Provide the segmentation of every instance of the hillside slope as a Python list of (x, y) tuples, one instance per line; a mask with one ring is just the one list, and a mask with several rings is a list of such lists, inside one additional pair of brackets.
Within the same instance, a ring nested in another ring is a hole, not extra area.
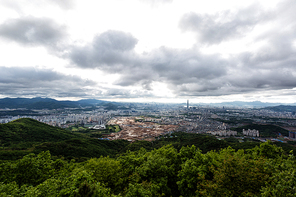
[(108, 155), (113, 156), (120, 152), (130, 142), (122, 140), (111, 141), (92, 139), (80, 133), (73, 133), (67, 130), (45, 124), (29, 118), (23, 118), (4, 124), (0, 124), (0, 149), (0, 160), (15, 159), (21, 158), (23, 156), (30, 153), (41, 153), (39, 152), (50, 150), (53, 156), (63, 156), (69, 158), (78, 158), (107, 156)]
[(81, 136), (80, 135), (74, 134), (69, 131), (56, 127), (51, 126), (37, 121), (33, 119), (26, 118), (22, 118), (5, 124), (0, 124), (0, 144), (5, 144), (10, 143), (15, 144), (27, 142), (53, 142), (65, 140)]

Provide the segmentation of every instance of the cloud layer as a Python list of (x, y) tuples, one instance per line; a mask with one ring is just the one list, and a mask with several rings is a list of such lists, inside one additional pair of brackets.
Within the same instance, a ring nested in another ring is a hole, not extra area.
[(79, 77), (75, 76), (70, 76), (66, 75), (53, 71), (49, 69), (39, 69), (31, 67), (26, 67), (22, 68), (18, 67), (0, 67), (1, 78), (0, 79), (0, 92), (4, 95), (15, 97), (30, 96), (28, 97), (36, 96), (59, 97), (82, 97), (89, 96), (85, 93), (89, 90), (84, 88), (89, 87), (96, 85), (93, 81), (88, 80), (84, 80)]
[(110, 30), (99, 35), (95, 37), (91, 43), (85, 46), (79, 47), (72, 47), (70, 51), (69, 57), (72, 61), (72, 62), (80, 67), (85, 68), (96, 68), (108, 70), (112, 72), (120, 72), (124, 68), (120, 66), (132, 63), (134, 61), (132, 51), (135, 46), (138, 40), (131, 35), (131, 34), (118, 31), (112, 31)]
[(192, 12), (186, 14), (182, 17), (180, 21), (179, 26), (183, 31), (190, 31), (195, 33), (197, 38), (198, 42), (208, 44), (218, 44), (224, 41), (236, 39), (240, 38), (247, 35), (256, 25), (262, 25), (262, 23), (266, 22), (273, 19), (273, 11), (265, 11), (261, 9), (259, 5), (253, 5), (243, 9), (237, 10), (235, 12), (228, 10), (223, 11), (212, 15), (204, 14), (204, 15)]
[[(163, 46), (141, 53), (137, 52), (137, 45), (142, 41), (131, 32), (109, 29), (96, 34), (91, 41), (80, 42), (71, 40), (71, 29), (49, 17), (24, 16), (5, 20), (0, 26), (0, 38), (17, 43), (25, 47), (44, 47), (57, 57), (68, 61), (67, 68), (100, 70), (107, 75), (116, 74), (117, 78), (112, 81), (112, 87), (94, 88), (93, 95), (98, 96), (125, 98), (134, 97), (154, 97), (155, 84), (159, 83), (163, 84), (177, 97), (190, 97), (232, 95), (276, 91), (296, 88), (296, 23), (295, 19), (296, 2), (291, 0), (281, 1), (275, 8), (267, 8), (257, 3), (249, 6), (233, 10), (222, 10), (216, 13), (186, 12), (174, 23), (184, 35), (194, 35), (194, 40), (191, 47), (185, 48), (175, 48)], [(33, 68), (0, 67), (0, 73), (4, 76), (0, 78), (0, 90), (3, 95), (26, 95), (35, 92), (39, 94), (60, 96), (64, 95), (82, 97), (88, 96), (89, 86), (101, 86), (96, 82), (69, 75), (58, 73), (51, 70), (40, 70)], [(68, 1), (63, 2), (53, 1), (54, 4), (66, 9), (74, 8), (73, 4)], [(237, 47), (242, 49), (225, 54), (229, 46)], [(166, 0), (161, 3), (174, 3), (170, 0)], [(95, 24), (94, 20), (89, 20)], [(215, 47), (220, 49), (215, 51)]]
[[(295, 64), (295, 50), (288, 41), (286, 46), (279, 47), (277, 39), (281, 39), (280, 45), (286, 45), (282, 36), (278, 37), (270, 38), (269, 42), (258, 51), (254, 52), (245, 52), (226, 59), (217, 54), (205, 55), (195, 48), (185, 50), (181, 50), (162, 47), (141, 55), (135, 53), (133, 49), (136, 42), (135, 38), (123, 32), (118, 32), (114, 33), (109, 31), (95, 38), (93, 42), (88, 45), (77, 48), (74, 47), (69, 57), (74, 64), (82, 68), (96, 68), (108, 73), (120, 73), (120, 79), (116, 81), (116, 84), (122, 86), (129, 86), (140, 85), (147, 90), (151, 90), (151, 83), (156, 82), (161, 82), (167, 84), (169, 88), (177, 95), (184, 96), (214, 96), (236, 94), (268, 90), (289, 89), (296, 87)], [(107, 43), (101, 44), (103, 38)], [(110, 36), (112, 41), (116, 39), (116, 42), (110, 42)]]
[(27, 17), (13, 19), (9, 19), (0, 25), (0, 36), (4, 38), (9, 40), (14, 41), (23, 45), (36, 46), (45, 46), (52, 49), (60, 48), (63, 41), (66, 37), (66, 34), (64, 30), (66, 26), (59, 25), (51, 19), (47, 18), (38, 18), (29, 16)]

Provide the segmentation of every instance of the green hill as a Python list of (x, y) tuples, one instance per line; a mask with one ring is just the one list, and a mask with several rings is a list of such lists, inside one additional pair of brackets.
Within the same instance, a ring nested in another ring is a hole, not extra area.
[(22, 118), (5, 124), (0, 124), (0, 144), (6, 146), (10, 144), (17, 144), (27, 142), (53, 142), (65, 140), (73, 138), (80, 136), (81, 135), (74, 134), (66, 130), (56, 127), (51, 126), (40, 122), (33, 119), (26, 118)]
[(29, 118), (23, 118), (4, 124), (0, 124), (0, 159), (17, 159), (29, 153), (39, 153), (43, 151), (50, 150), (54, 156), (63, 156), (69, 158), (85, 158), (105, 156), (114, 156), (122, 150), (130, 142), (122, 140), (110, 141), (94, 139), (90, 138), (85, 135), (78, 133), (73, 133), (67, 130), (51, 126)]

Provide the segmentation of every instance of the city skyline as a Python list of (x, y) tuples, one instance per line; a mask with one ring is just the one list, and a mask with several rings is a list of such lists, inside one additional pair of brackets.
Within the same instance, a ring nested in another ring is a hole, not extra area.
[(296, 25), (295, 16), (296, 2), (291, 0), (225, 1), (212, 0), (205, 2), (189, 0), (165, 0), (153, 1), (145, 0), (109, 1), (53, 0), (24, 0), (18, 1), (2, 0), (0, 4), (0, 50), (1, 54), (0, 67), (0, 98), (11, 97), (23, 97), (27, 98), (40, 97), (54, 98), (58, 100), (77, 100), (90, 98), (114, 101), (145, 102), (169, 102), (174, 103), (189, 100), (193, 103), (203, 102), (254, 101), (281, 103), (295, 103), (296, 77)]

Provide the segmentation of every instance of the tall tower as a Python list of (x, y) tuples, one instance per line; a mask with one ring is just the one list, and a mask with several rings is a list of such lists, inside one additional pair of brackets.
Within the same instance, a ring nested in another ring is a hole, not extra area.
[(187, 109), (189, 109), (189, 100), (187, 100)]

